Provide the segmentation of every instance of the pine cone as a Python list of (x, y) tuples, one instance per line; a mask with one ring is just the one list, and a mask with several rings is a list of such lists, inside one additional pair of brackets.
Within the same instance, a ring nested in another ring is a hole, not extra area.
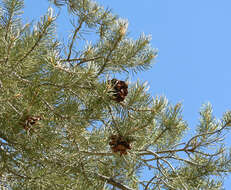
[(28, 131), (29, 130), (31, 129), (32, 125), (34, 125), (43, 118), (39, 117), (41, 116), (28, 116), (25, 122), (23, 128), (24, 126), (24, 129)]
[(113, 100), (118, 101), (116, 102), (120, 102), (124, 100), (128, 93), (128, 86), (126, 82), (124, 81), (119, 80), (115, 79), (110, 80), (109, 82), (113, 89), (111, 92), (113, 92)]
[(111, 148), (113, 153), (114, 152), (115, 153), (120, 152), (120, 157), (122, 154), (126, 155), (127, 153), (127, 149), (131, 149), (130, 142), (126, 140), (125, 139), (124, 137), (115, 135), (112, 135), (110, 138), (111, 142), (110, 140), (109, 144)]

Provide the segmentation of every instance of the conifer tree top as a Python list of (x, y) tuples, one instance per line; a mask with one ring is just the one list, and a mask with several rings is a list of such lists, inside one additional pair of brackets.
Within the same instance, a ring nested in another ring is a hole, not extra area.
[[(83, 190), (108, 189), (136, 190), (166, 189), (209, 189), (213, 190), (222, 188), (223, 177), (230, 172), (231, 160), (229, 151), (223, 144), (224, 137), (229, 132), (231, 123), (231, 112), (227, 111), (219, 121), (213, 116), (211, 104), (203, 105), (200, 114), (200, 118), (195, 136), (187, 136), (188, 126), (181, 113), (182, 109), (180, 103), (173, 105), (164, 97), (157, 96), (153, 97), (149, 94), (147, 84), (128, 80), (129, 76), (150, 68), (157, 54), (156, 50), (150, 46), (150, 36), (142, 34), (138, 39), (130, 39), (128, 32), (128, 22), (116, 16), (109, 10), (105, 9), (96, 2), (89, 0), (55, 0), (51, 2), (53, 7), (48, 9), (47, 13), (36, 23), (23, 24), (21, 17), (24, 4), (23, 0), (2, 0), (0, 16), (0, 151), (0, 186), (9, 189), (77, 189)], [(58, 15), (55, 10), (62, 12), (64, 7), (68, 8), (73, 28), (66, 43), (57, 38), (55, 25)], [(150, 171), (151, 178), (146, 179), (142, 176), (144, 171)], [(90, 32), (96, 38), (90, 42), (87, 37)]]

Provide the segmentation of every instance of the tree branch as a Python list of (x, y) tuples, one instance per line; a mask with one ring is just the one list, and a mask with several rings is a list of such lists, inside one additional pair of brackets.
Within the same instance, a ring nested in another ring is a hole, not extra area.
[(90, 152), (84, 151), (80, 151), (80, 153), (82, 153), (95, 156), (112, 156), (113, 154), (114, 153), (106, 152)]
[(117, 182), (113, 179), (106, 176), (104, 176), (100, 174), (95, 174), (100, 180), (105, 181), (109, 184), (110, 184), (116, 187), (121, 189), (122, 190), (135, 190), (131, 188), (118, 182)]
[(63, 62), (78, 62), (78, 61), (80, 62), (75, 65), (82, 65), (80, 64), (85, 63), (90, 61), (94, 61), (103, 57), (100, 56), (98, 57), (90, 58), (88, 59), (84, 58), (80, 58), (68, 59), (64, 59), (60, 61)]
[(82, 19), (79, 24), (79, 26), (75, 29), (74, 34), (72, 38), (72, 39), (71, 43), (69, 47), (69, 51), (68, 56), (66, 60), (69, 61), (72, 53), (72, 50), (76, 36), (79, 31), (81, 28), (84, 21), (84, 19)]
[(105, 59), (104, 63), (101, 68), (99, 72), (97, 73), (97, 77), (103, 72), (107, 64), (107, 62), (108, 62), (113, 51), (114, 51), (121, 40), (122, 39), (122, 35), (121, 34), (115, 42), (113, 46), (110, 50), (106, 58)]
[(29, 56), (29, 55), (38, 45), (43, 37), (44, 34), (46, 34), (46, 31), (49, 26), (50, 26), (51, 22), (48, 22), (43, 29), (38, 35), (38, 37), (34, 44), (29, 51), (25, 53), (23, 57), (18, 61), (21, 62), (28, 56)]

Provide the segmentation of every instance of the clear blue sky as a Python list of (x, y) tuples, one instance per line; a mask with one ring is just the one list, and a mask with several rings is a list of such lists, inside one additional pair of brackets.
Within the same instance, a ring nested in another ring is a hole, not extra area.
[[(127, 18), (129, 22), (129, 30), (132, 37), (136, 37), (142, 32), (152, 35), (152, 46), (159, 49), (159, 54), (155, 64), (151, 70), (147, 72), (139, 74), (139, 78), (144, 81), (149, 81), (150, 86), (150, 90), (153, 96), (158, 95), (164, 95), (173, 103), (180, 101), (183, 103), (183, 110), (184, 119), (188, 121), (189, 125), (192, 131), (197, 124), (199, 116), (198, 112), (203, 103), (209, 102), (213, 105), (215, 117), (220, 118), (225, 111), (231, 108), (231, 103), (230, 99), (231, 95), (231, 58), (231, 0), (193, 0), (189, 1), (183, 0), (146, 0), (142, 1), (138, 0), (97, 0), (106, 7), (111, 8), (113, 12), (123, 18)], [(25, 18), (33, 19), (37, 19), (41, 14), (45, 13), (49, 5), (47, 0), (33, 1), (35, 0), (25, 0)], [(57, 31), (61, 37), (71, 30), (63, 15), (58, 21), (57, 25), (58, 27)], [(225, 180), (226, 190), (231, 184), (231, 178)], [(231, 135), (227, 141), (227, 144), (231, 145)]]

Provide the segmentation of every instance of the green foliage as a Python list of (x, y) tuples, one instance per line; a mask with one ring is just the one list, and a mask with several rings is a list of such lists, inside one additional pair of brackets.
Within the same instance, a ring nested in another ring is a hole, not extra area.
[[(148, 92), (147, 83), (135, 82), (128, 82), (128, 94), (123, 102), (113, 100), (112, 86), (108, 82), (114, 75), (119, 73), (121, 78), (150, 68), (153, 60), (156, 56), (156, 51), (150, 47), (150, 37), (143, 34), (136, 40), (130, 38), (127, 32), (128, 22), (119, 18), (96, 3), (89, 0), (54, 0), (55, 9), (67, 6), (72, 20), (73, 30), (67, 43), (63, 42), (56, 38), (55, 25), (56, 18), (51, 7), (37, 24), (31, 23), (23, 25), (21, 19), (23, 0), (3, 0), (1, 6), (0, 23), (0, 186), (10, 189), (105, 189), (173, 189), (221, 189), (224, 176), (230, 173), (231, 165), (231, 157), (223, 143), (224, 137), (230, 128), (231, 120), (231, 114), (228, 110), (221, 120), (216, 120), (212, 113), (212, 105), (204, 105), (199, 113), (201, 117), (195, 135), (187, 140), (186, 136), (188, 127), (187, 122), (183, 120), (181, 104), (172, 105), (165, 97), (152, 97)], [(142, 179), (143, 169), (151, 171), (151, 179)], [(95, 40), (91, 42), (87, 41), (86, 31), (94, 35)], [(112, 141), (113, 137), (122, 141), (122, 145)], [(117, 149), (111, 148), (114, 142)]]

